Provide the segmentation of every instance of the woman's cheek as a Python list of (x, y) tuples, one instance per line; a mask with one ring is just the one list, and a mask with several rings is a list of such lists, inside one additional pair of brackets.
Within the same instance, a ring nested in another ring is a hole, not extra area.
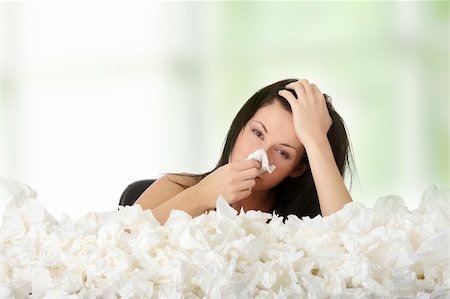
[(275, 165), (276, 167), (272, 173), (265, 172), (262, 176), (264, 177), (262, 177), (267, 183), (276, 185), (284, 179), (284, 174), (282, 173), (282, 169), (278, 168), (279, 167), (275, 164), (268, 163), (271, 165)]
[(259, 148), (257, 144), (252, 139), (253, 136), (244, 133), (244, 134), (241, 133), (238, 137), (229, 159), (230, 162), (245, 160), (248, 156)]
[(276, 167), (274, 171), (271, 175), (273, 175), (273, 180), (282, 182), (280, 181), (284, 180), (289, 174), (289, 167), (283, 163), (283, 161), (277, 163), (273, 163)]

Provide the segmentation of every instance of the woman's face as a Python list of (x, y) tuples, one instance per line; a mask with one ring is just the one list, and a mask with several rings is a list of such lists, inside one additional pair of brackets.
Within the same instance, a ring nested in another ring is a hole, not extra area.
[(267, 190), (272, 188), (288, 176), (297, 176), (302, 174), (305, 168), (305, 164), (300, 164), (301, 159), (305, 153), (305, 149), (298, 138), (293, 125), (292, 114), (284, 108), (278, 101), (274, 102), (259, 109), (240, 132), (238, 136), (230, 157), (230, 162), (244, 160), (253, 152), (261, 148), (267, 152), (269, 165), (275, 165), (276, 169), (270, 174), (266, 172), (259, 176), (256, 181), (256, 185), (252, 190)]

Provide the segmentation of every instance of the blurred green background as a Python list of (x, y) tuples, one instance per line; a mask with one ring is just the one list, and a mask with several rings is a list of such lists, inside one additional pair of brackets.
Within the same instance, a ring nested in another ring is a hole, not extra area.
[(1, 105), (0, 176), (21, 180), (36, 189), (50, 211), (67, 213), (75, 217), (91, 210), (115, 209), (122, 190), (133, 180), (156, 177), (167, 172), (204, 172), (210, 170), (218, 160), (225, 135), (234, 116), (246, 100), (260, 88), (284, 78), (307, 78), (332, 97), (336, 109), (346, 121), (352, 143), (357, 174), (352, 190), (354, 199), (371, 206), (378, 197), (390, 194), (401, 195), (411, 209), (416, 207), (425, 188), (431, 184), (447, 189), (449, 184), (448, 62), (448, 2), (253, 2), (93, 2), (0, 2), (0, 101)]

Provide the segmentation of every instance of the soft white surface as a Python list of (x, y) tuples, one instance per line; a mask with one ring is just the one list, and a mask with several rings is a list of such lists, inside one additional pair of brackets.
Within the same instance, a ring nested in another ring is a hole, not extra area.
[(269, 165), (268, 159), (266, 151), (262, 148), (260, 149), (259, 149), (250, 154), (247, 158), (247, 160), (252, 159), (256, 160), (260, 162), (261, 162), (261, 168), (258, 175), (260, 175), (267, 171), (267, 172), (271, 173), (275, 170), (276, 166), (274, 165)]
[(11, 201), (15, 200), (20, 201), (18, 200), (23, 200), (29, 198), (36, 198), (37, 196), (36, 192), (30, 187), (16, 180), (4, 178), (0, 177), (0, 224), (2, 221), (3, 213), (6, 207), (11, 204)]
[(104, 213), (90, 213), (75, 221), (65, 215), (59, 220), (54, 219), (39, 200), (34, 199), (30, 188), (19, 183), (1, 180), (2, 195), (13, 193), (4, 212), (0, 235), (0, 298), (25, 298), (32, 292), (32, 298), (127, 298), (269, 298), (391, 298), (396, 297), (443, 298), (449, 295), (449, 238), (450, 216), (447, 190), (438, 190), (432, 186), (424, 194), (419, 208), (409, 211), (400, 197), (393, 196), (380, 198), (372, 210), (356, 202), (346, 205), (344, 209), (332, 216), (300, 219), (291, 216), (284, 225), (279, 217), (256, 211), (238, 214), (222, 199), (218, 199), (217, 210), (193, 219), (184, 212), (174, 211), (165, 225), (161, 227), (149, 211), (142, 211), (138, 205)]

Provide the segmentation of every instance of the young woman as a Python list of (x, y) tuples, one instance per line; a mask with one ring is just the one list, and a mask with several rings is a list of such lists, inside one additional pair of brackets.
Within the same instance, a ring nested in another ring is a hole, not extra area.
[[(143, 209), (152, 209), (153, 214), (160, 223), (165, 223), (172, 209), (184, 210), (194, 217), (215, 208), (216, 199), (221, 194), (235, 210), (258, 210), (270, 212), (286, 217), (290, 214), (313, 217), (319, 214), (326, 216), (338, 211), (347, 203), (352, 201), (343, 179), (346, 169), (349, 165), (350, 146), (343, 120), (334, 109), (328, 96), (322, 93), (315, 84), (311, 84), (306, 80), (289, 79), (277, 82), (261, 89), (246, 102), (234, 119), (228, 132), (221, 157), (215, 168), (208, 173), (196, 175), (188, 174), (169, 174), (162, 177), (150, 186), (138, 199), (136, 203), (141, 205)], [(247, 160), (248, 155), (261, 148), (266, 151), (269, 163), (277, 166), (272, 173), (266, 172), (258, 176), (261, 163), (255, 160)]]

